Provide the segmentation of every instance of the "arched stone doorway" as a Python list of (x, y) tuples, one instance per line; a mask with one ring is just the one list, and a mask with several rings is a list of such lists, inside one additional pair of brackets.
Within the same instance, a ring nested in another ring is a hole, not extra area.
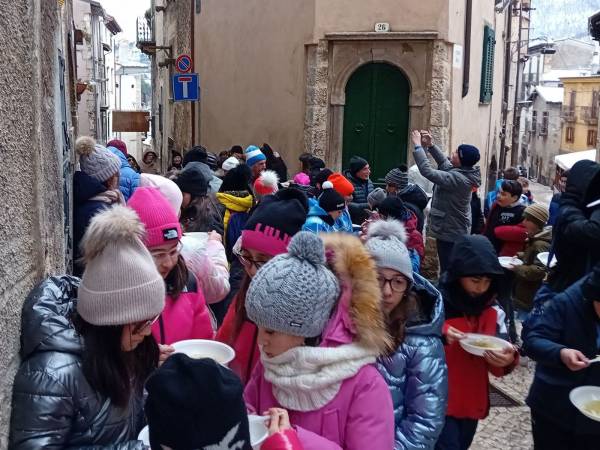
[(345, 89), (345, 103), (342, 150), (342, 167), (347, 168), (349, 159), (355, 155), (361, 156), (370, 162), (372, 169), (372, 180), (382, 179), (391, 168), (407, 162), (410, 85), (408, 79), (398, 68), (384, 62), (372, 62), (361, 66), (350, 76)]

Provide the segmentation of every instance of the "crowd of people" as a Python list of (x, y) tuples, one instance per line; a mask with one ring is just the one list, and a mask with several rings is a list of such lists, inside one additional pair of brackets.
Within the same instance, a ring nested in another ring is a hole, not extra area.
[[(292, 176), (282, 157), (267, 144), (234, 147), (217, 155), (200, 146), (173, 155), (167, 172), (161, 176), (157, 154), (148, 150), (139, 166), (122, 141), (112, 140), (104, 147), (85, 135), (75, 142), (80, 166), (74, 177), (74, 275), (54, 275), (41, 282), (26, 299), (22, 311), (21, 364), (14, 380), (9, 448), (148, 449), (137, 435), (148, 424), (151, 449), (251, 450), (249, 414), (263, 415), (269, 436), (261, 444), (262, 450), (466, 449), (471, 446), (479, 421), (490, 413), (489, 376), (509, 375), (525, 357), (538, 363), (528, 399), (535, 449), (597, 449), (600, 424), (581, 414), (568, 399), (571, 389), (585, 385), (600, 386), (600, 366), (590, 362), (600, 351), (600, 206), (588, 206), (600, 198), (600, 165), (591, 161), (578, 162), (564, 178), (564, 193), (554, 198), (552, 208), (536, 202), (517, 170), (508, 168), (481, 204), (480, 150), (463, 143), (448, 158), (427, 130), (410, 133), (417, 171), (435, 187), (428, 194), (404, 165), (390, 169), (383, 180), (372, 180), (368, 160), (353, 156), (345, 172), (331, 170), (321, 158), (307, 153), (299, 156), (300, 171)], [(227, 366), (176, 352), (173, 344), (188, 339), (216, 340), (233, 348), (236, 357)], [(472, 333), (499, 337), (511, 344), (485, 350), (480, 357), (465, 351), (461, 344)], [(426, 245), (436, 245), (440, 276), (427, 278), (422, 275)]]

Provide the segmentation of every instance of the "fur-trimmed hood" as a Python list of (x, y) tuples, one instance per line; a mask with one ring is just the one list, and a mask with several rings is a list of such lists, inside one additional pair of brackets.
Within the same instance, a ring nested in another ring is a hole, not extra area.
[(377, 350), (382, 354), (387, 352), (392, 346), (392, 341), (386, 329), (384, 315), (381, 306), (381, 294), (377, 278), (376, 266), (365, 247), (359, 239), (353, 235), (341, 233), (320, 234), (324, 243), (330, 268), (338, 277), (342, 289), (342, 293), (332, 317), (323, 334), (324, 345), (340, 345), (355, 342)]

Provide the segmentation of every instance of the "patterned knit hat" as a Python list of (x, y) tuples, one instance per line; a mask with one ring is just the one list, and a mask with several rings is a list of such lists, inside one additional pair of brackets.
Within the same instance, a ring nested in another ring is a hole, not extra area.
[(251, 167), (257, 163), (261, 161), (266, 161), (266, 157), (258, 147), (253, 145), (251, 145), (244, 151), (247, 165)]
[(253, 278), (247, 293), (245, 305), (248, 316), (257, 326), (287, 334), (308, 338), (320, 336), (329, 320), (330, 314), (340, 293), (340, 287), (337, 278), (326, 266), (324, 243), (317, 235), (307, 232), (300, 232), (291, 240), (287, 254), (277, 256), (264, 265)]
[(148, 420), (151, 446), (158, 449), (163, 446), (175, 449), (228, 449), (251, 450), (249, 428), (245, 404), (243, 398), (243, 385), (239, 377), (230, 370), (210, 359), (193, 359), (183, 354), (174, 354), (166, 360), (162, 366), (151, 375), (146, 384), (148, 395), (145, 405), (145, 414)]
[(75, 150), (80, 156), (79, 161), (81, 170), (94, 179), (100, 182), (105, 182), (115, 175), (120, 172), (121, 164), (120, 158), (106, 148), (97, 144), (93, 138), (88, 136), (80, 136), (75, 143)]
[(399, 272), (412, 282), (413, 280), (413, 270), (409, 252), (405, 244), (407, 237), (405, 229), (401, 222), (394, 220), (380, 220), (371, 224), (368, 229), (367, 238), (365, 245), (375, 261), (377, 267), (391, 269)]
[(139, 187), (134, 192), (128, 202), (128, 206), (136, 211), (146, 230), (146, 234), (145, 243), (148, 248), (151, 248), (171, 243), (176, 243), (182, 238), (182, 230), (176, 213), (167, 200), (158, 189), (151, 187)]
[(183, 200), (183, 195), (176, 183), (169, 179), (160, 175), (143, 173), (140, 176), (140, 180), (139, 187), (153, 187), (158, 189), (167, 200), (175, 212), (179, 214)]
[(273, 195), (265, 197), (249, 218), (242, 233), (242, 248), (251, 249), (273, 256), (286, 252), (289, 243), (293, 235), (300, 231), (307, 218), (308, 208), (308, 201), (305, 195), (298, 190), (287, 188), (279, 191)]
[(549, 216), (549, 212), (548, 208), (538, 203), (534, 203), (526, 208), (523, 213), (523, 216), (528, 219), (542, 227), (548, 222)]
[(273, 194), (278, 191), (278, 187), (279, 179), (276, 172), (270, 170), (266, 170), (254, 181), (254, 192), (260, 197)]
[(343, 196), (347, 197), (352, 195), (354, 191), (354, 185), (345, 177), (340, 173), (334, 173), (329, 176), (328, 180), (333, 184), (335, 190)]
[(77, 312), (88, 323), (101, 326), (130, 324), (155, 318), (163, 311), (165, 296), (165, 284), (155, 265), (152, 257), (143, 242), (144, 227), (134, 210), (125, 206), (117, 205), (99, 213), (93, 217), (83, 238), (82, 245), (83, 258), (86, 265), (78, 292)]
[(393, 185), (397, 187), (400, 192), (408, 186), (408, 170), (403, 170), (399, 167), (400, 168), (395, 168), (391, 170), (386, 174), (385, 179), (386, 184)]

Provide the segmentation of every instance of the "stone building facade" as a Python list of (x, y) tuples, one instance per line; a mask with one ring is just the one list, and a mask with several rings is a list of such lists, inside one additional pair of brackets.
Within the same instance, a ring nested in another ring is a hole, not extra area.
[(0, 0), (2, 14), (0, 32), (4, 59), (12, 63), (0, 66), (0, 155), (4, 166), (0, 187), (0, 333), (2, 337), (0, 344), (0, 448), (6, 448), (9, 427), (12, 382), (19, 363), (20, 316), (23, 302), (32, 287), (49, 274), (64, 273), (70, 264), (70, 191), (73, 156), (71, 149), (76, 113), (74, 39), (71, 1)]
[[(384, 133), (401, 133), (393, 147), (384, 151), (402, 152), (403, 158), (382, 157), (382, 164), (404, 162), (411, 163), (411, 152), (408, 143), (408, 130), (430, 128), (437, 142), (448, 152), (462, 142), (474, 143), (482, 150), (482, 170), (489, 165), (491, 156), (499, 153), (500, 113), (504, 66), (503, 33), (507, 16), (504, 10), (496, 10), (492, 2), (471, 2), (470, 17), (465, 9), (465, 2), (429, 1), (426, 5), (407, 0), (375, 0), (371, 2), (333, 0), (236, 2), (232, 0), (204, 0), (200, 14), (196, 15), (194, 55), (202, 86), (199, 121), (201, 142), (215, 152), (235, 144), (268, 143), (282, 154), (295, 170), (296, 157), (306, 150), (323, 158), (330, 167), (341, 168), (346, 159), (344, 137), (349, 140), (348, 111), (351, 101), (346, 97), (352, 80), (364, 66), (382, 64), (400, 72), (409, 87), (406, 113), (400, 122), (381, 127)], [(491, 41), (495, 48), (489, 68), (492, 95), (486, 102), (480, 99), (487, 29), (492, 31)], [(375, 32), (376, 23), (389, 23), (389, 32)], [(377, 148), (372, 154), (376, 160), (380, 156)], [(466, 24), (470, 24), (470, 34), (465, 32)]]

